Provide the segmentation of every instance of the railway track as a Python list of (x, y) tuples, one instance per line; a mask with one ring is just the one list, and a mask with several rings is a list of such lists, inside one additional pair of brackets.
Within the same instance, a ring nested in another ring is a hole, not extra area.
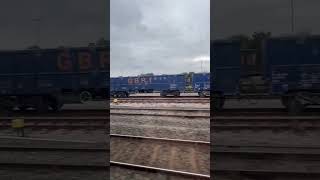
[[(226, 109), (217, 112), (215, 111), (210, 112), (210, 108), (187, 108), (183, 107), (175, 108), (167, 108), (169, 107), (162, 108), (156, 107), (158, 108), (150, 107), (138, 107), (118, 106), (111, 106), (110, 109), (111, 114), (115, 114), (117, 112), (122, 112), (123, 114), (128, 113), (128, 115), (133, 112), (133, 114), (135, 113), (143, 115), (144, 114), (148, 115), (149, 114), (155, 114), (153, 115), (162, 114), (185, 114), (189, 115), (204, 114), (209, 116), (211, 112), (213, 114), (212, 118), (219, 116), (250, 116), (248, 117), (255, 116), (292, 116), (283, 108), (250, 108)], [(304, 112), (299, 115), (301, 116), (320, 116), (320, 109), (318, 108), (308, 108)]]
[[(102, 172), (107, 170), (108, 164), (107, 153), (109, 152), (106, 144), (102, 143), (74, 142), (61, 141), (39, 140), (22, 139), (14, 140), (16, 139), (11, 139), (4, 142), (3, 140), (0, 144), (0, 166), (2, 170), (7, 169), (17, 169), (21, 168), (31, 170), (48, 169), (52, 168), (58, 170), (78, 171), (83, 170), (98, 171)], [(16, 143), (11, 143), (12, 140)]]
[(320, 178), (320, 147), (298, 147), (290, 146), (286, 147), (276, 146), (238, 146), (233, 144), (231, 145), (218, 145), (216, 144), (212, 146), (211, 157), (211, 174), (213, 174), (213, 178), (220, 179), (238, 180), (239, 179), (271, 179), (269, 180), (278, 179), (309, 179), (306, 177), (314, 177), (310, 179), (316, 179)]
[(81, 110), (65, 109), (58, 112), (49, 111), (46, 113), (39, 113), (34, 110), (20, 111), (17, 110), (12, 112), (11, 114), (2, 114), (2, 116), (19, 116), (28, 117), (32, 116), (53, 117), (61, 117), (78, 116), (76, 117), (83, 116), (95, 116), (108, 117), (110, 112), (117, 110), (118, 111), (125, 111), (123, 110), (130, 111), (152, 111), (153, 113), (160, 112), (173, 112), (178, 113), (176, 112), (193, 113), (199, 112), (206, 113), (210, 113), (210, 109), (206, 108), (159, 108), (139, 107), (117, 106), (111, 106), (111, 107), (104, 109), (87, 109)]
[(176, 108), (142, 108), (144, 109), (121, 107), (114, 108), (116, 109), (111, 108), (110, 118), (111, 128), (111, 133), (122, 134), (129, 134), (139, 136), (146, 136), (168, 138), (182, 139), (197, 140), (207, 141), (209, 139), (210, 129), (210, 118), (208, 109), (198, 109)]
[[(111, 169), (114, 169), (115, 167), (124, 169), (125, 170), (133, 170), (135, 174), (143, 172), (148, 174), (148, 175), (143, 174), (145, 175), (143, 176), (152, 176), (148, 179), (155, 179), (160, 176), (162, 176), (167, 179), (177, 179), (175, 178), (182, 179), (203, 180), (209, 180), (211, 176), (207, 175), (199, 174), (173, 170), (161, 168), (152, 167), (126, 163), (118, 162), (114, 161), (110, 161)], [(124, 173), (120, 173), (123, 174), (120, 176), (123, 176)], [(151, 175), (149, 174), (148, 173), (152, 173)]]
[[(246, 115), (233, 116), (225, 112), (226, 116), (219, 116), (219, 115), (211, 117), (211, 127), (214, 131), (233, 130), (263, 130), (267, 129), (280, 130), (316, 130), (320, 128), (320, 116), (314, 116), (314, 112), (311, 111), (309, 115), (307, 111), (304, 116), (294, 116), (282, 115), (282, 111), (278, 111), (280, 115), (268, 116), (265, 111), (260, 111), (254, 110), (253, 113), (248, 112), (244, 112)], [(181, 109), (159, 108), (146, 108), (142, 109), (134, 108), (111, 108), (111, 116), (146, 116), (167, 117), (197, 119), (210, 118), (209, 111), (208, 109)]]
[(57, 129), (106, 129), (109, 125), (109, 117), (101, 117), (97, 116), (99, 117), (0, 117), (0, 129), (7, 128), (11, 128), (12, 126), (12, 120), (17, 119), (23, 119), (24, 121), (24, 127), (27, 128), (36, 128)]
[(193, 141), (173, 139), (147, 137), (112, 134), (110, 135), (111, 157), (111, 166), (115, 166), (125, 168), (134, 169), (138, 171), (156, 172), (185, 177), (185, 176), (202, 179), (209, 179), (210, 149), (210, 143), (202, 141)]
[[(150, 96), (146, 95), (132, 96), (132, 95), (128, 97), (130, 98), (166, 98), (164, 97), (159, 96), (161, 95), (154, 96), (156, 95)], [(199, 98), (199, 95), (180, 95), (179, 97), (169, 96), (165, 97), (168, 98)]]
[[(155, 98), (151, 97), (153, 98), (147, 97), (149, 98), (117, 98), (118, 103), (196, 103), (205, 104), (210, 103), (210, 98), (187, 98), (183, 97), (179, 98), (174, 97), (170, 98), (158, 98), (160, 97)], [(112, 103), (114, 99), (111, 99), (111, 101)]]
[[(286, 110), (285, 108), (236, 108), (234, 109), (223, 109), (222, 111), (214, 112), (213, 113), (214, 115), (219, 116), (289, 116), (289, 114)], [(298, 115), (307, 116), (316, 116), (316, 115), (320, 116), (320, 108), (308, 108), (303, 112)]]
[(226, 109), (222, 112), (218, 112), (211, 119), (210, 125), (212, 130), (211, 133), (216, 140), (216, 144), (212, 144), (211, 159), (211, 173), (213, 178), (226, 180), (251, 179), (283, 180), (320, 179), (320, 147), (310, 146), (316, 142), (316, 134), (320, 127), (320, 114), (318, 110), (314, 108), (310, 109), (298, 116), (290, 116), (284, 109), (278, 109)]
[(210, 109), (206, 108), (164, 108), (144, 107), (137, 107), (119, 106), (112, 106), (111, 105), (110, 110), (124, 110), (137, 111), (141, 110), (148, 111), (164, 111), (183, 112), (204, 112), (209, 113), (210, 111)]
[(211, 125), (210, 123), (211, 129), (215, 132), (221, 131), (240, 130), (252, 130), (256, 131), (267, 130), (281, 131), (285, 130), (286, 131), (291, 130), (295, 131), (316, 130), (320, 130), (320, 116), (293, 116), (295, 117), (289, 116), (241, 116), (235, 117), (221, 116), (211, 117)]
[(122, 107), (111, 107), (110, 111), (110, 115), (127, 116), (148, 116), (169, 117), (175, 117), (180, 118), (178, 117), (185, 118), (210, 118), (210, 110), (208, 109), (203, 109), (177, 108), (142, 108)]
[(109, 115), (109, 110), (107, 106), (105, 109), (81, 109), (77, 110), (73, 109), (64, 109), (60, 111), (56, 112), (52, 111), (49, 111), (45, 113), (38, 113), (37, 111), (33, 110), (28, 110), (22, 111), (16, 110), (8, 114), (8, 113), (2, 115), (9, 116), (7, 115), (14, 116), (47, 116), (51, 117), (51, 116), (56, 117), (79, 116), (101, 116), (108, 117)]

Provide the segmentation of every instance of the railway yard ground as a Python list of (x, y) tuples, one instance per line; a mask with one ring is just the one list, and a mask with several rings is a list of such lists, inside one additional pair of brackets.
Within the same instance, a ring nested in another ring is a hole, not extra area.
[(161, 98), (154, 95), (150, 97), (139, 96), (123, 99), (119, 98), (117, 103), (111, 103), (110, 110), (110, 137), (111, 179), (118, 180), (126, 179), (139, 180), (169, 179), (174, 180), (210, 179), (210, 109), (209, 98), (204, 98), (188, 97), (173, 98), (175, 97)]
[[(65, 105), (60, 112), (49, 112), (39, 114), (33, 110), (19, 111), (15, 111), (9, 115), (3, 114), (0, 118), (0, 179), (4, 180), (27, 179), (25, 180), (60, 179), (89, 180), (91, 179), (102, 180), (108, 179), (109, 175), (108, 169), (109, 163), (109, 150), (108, 141), (109, 115), (107, 110), (108, 104), (105, 102), (93, 102), (86, 104), (73, 104)], [(17, 135), (17, 130), (12, 127), (12, 119), (24, 119), (23, 138), (21, 132)]]
[[(141, 97), (135, 97), (129, 100), (120, 98), (120, 103), (112, 103), (110, 116), (111, 132), (115, 137), (111, 137), (111, 176), (115, 179), (124, 179), (129, 177), (133, 179), (179, 179), (209, 179), (209, 169), (212, 178), (226, 180), (260, 180), (319, 179), (320, 165), (320, 145), (318, 140), (320, 136), (319, 124), (320, 112), (318, 107), (312, 107), (297, 116), (289, 115), (278, 100), (274, 99), (264, 100), (231, 100), (226, 102), (224, 111), (214, 113), (209, 122), (210, 115), (209, 104), (203, 100), (197, 100), (193, 97), (169, 98), (160, 101), (156, 96), (145, 100)], [(198, 141), (204, 144), (185, 146), (190, 143)], [(211, 146), (210, 156), (206, 155), (211, 138)], [(183, 140), (190, 142), (182, 145)], [(187, 98), (194, 99), (188, 103)], [(177, 141), (172, 144), (169, 140)], [(126, 146), (128, 150), (124, 150)]]
[(289, 115), (277, 100), (273, 100), (239, 101), (233, 100), (226, 104), (226, 109), (221, 112), (217, 112), (211, 119), (211, 154), (211, 174), (214, 179), (231, 180), (257, 180), (261, 179), (268, 180), (293, 180), (310, 179), (314, 180), (320, 178), (320, 145), (319, 141), (320, 133), (319, 129), (320, 111), (316, 106), (309, 109), (297, 116)]
[[(225, 104), (226, 109), (220, 112), (214, 112), (210, 120), (210, 109), (209, 98), (182, 97), (181, 99), (172, 97), (161, 100), (157, 97), (138, 97), (139, 101), (129, 100), (110, 102), (110, 118), (107, 109), (109, 104), (105, 102), (93, 102), (86, 104), (66, 105), (60, 113), (49, 112), (44, 114), (37, 114), (33, 111), (16, 111), (9, 117), (3, 114), (0, 118), (0, 179), (8, 180), (17, 179), (73, 179), (77, 180), (108, 179), (109, 175), (108, 166), (110, 166), (110, 177), (114, 180), (143, 180), (166, 179), (175, 180), (208, 179), (212, 178), (226, 180), (280, 180), (320, 179), (320, 145), (319, 141), (320, 133), (320, 110), (316, 106), (297, 116), (289, 115), (277, 100), (251, 101), (244, 101), (232, 100)], [(12, 127), (12, 119), (24, 119), (24, 137), (20, 137)], [(195, 99), (191, 102), (182, 99), (189, 99)], [(108, 131), (110, 127), (110, 136)]]

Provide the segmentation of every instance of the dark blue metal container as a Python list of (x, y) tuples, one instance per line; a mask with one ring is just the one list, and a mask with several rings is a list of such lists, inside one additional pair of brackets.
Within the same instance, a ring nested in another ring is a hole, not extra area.
[(109, 78), (109, 53), (105, 47), (95, 47), (93, 48), (85, 47), (83, 48), (51, 49), (26, 50), (12, 51), (4, 51), (0, 52), (0, 95), (48, 95), (53, 94), (76, 93), (86, 90), (91, 92), (93, 96), (98, 95), (102, 95), (106, 96), (106, 92), (108, 88), (109, 83), (105, 83)]
[(315, 91), (320, 90), (320, 37), (312, 36), (307, 37), (291, 37), (273, 38), (266, 41), (265, 46), (265, 50), (266, 78), (271, 81), (271, 93), (280, 95), (287, 93), (291, 91)]
[(157, 91), (158, 92), (166, 90), (177, 90), (181, 92), (183, 92), (185, 88), (186, 84), (185, 79), (185, 75), (181, 74), (177, 74), (179, 75), (164, 75), (142, 76), (120, 77), (111, 78), (111, 91), (114, 92), (118, 91), (122, 91), (130, 93), (135, 92), (142, 92), (146, 91), (151, 92)]
[(210, 91), (210, 73), (194, 73), (192, 79), (192, 83), (193, 91), (195, 92), (206, 91)]
[(212, 56), (211, 60), (212, 72), (212, 91), (217, 93), (221, 93), (227, 95), (234, 95), (239, 93), (240, 69), (241, 65), (240, 60), (241, 56), (240, 51), (240, 41), (216, 41), (211, 44), (212, 52), (211, 50)]

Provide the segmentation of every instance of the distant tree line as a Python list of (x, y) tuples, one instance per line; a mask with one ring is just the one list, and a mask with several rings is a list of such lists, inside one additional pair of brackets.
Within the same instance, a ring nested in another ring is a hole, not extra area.
[(241, 44), (241, 48), (244, 49), (260, 49), (262, 44), (262, 41), (270, 37), (271, 37), (271, 32), (254, 32), (251, 36), (245, 35), (244, 34), (234, 35), (229, 38), (231, 40), (239, 40)]
[[(99, 38), (96, 42), (92, 43), (90, 43), (89, 42), (88, 47), (103, 46), (107, 46), (109, 45), (109, 41), (107, 41), (107, 40), (103, 38)], [(42, 48), (38, 45), (32, 45), (30, 46), (29, 46), (25, 49), (32, 50), (37, 50)], [(65, 48), (68, 46), (58, 46), (58, 48)]]

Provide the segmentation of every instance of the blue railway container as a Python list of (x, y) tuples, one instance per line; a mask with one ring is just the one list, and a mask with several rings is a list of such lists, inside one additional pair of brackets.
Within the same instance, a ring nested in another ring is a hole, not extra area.
[(203, 97), (209, 95), (210, 95), (210, 73), (194, 73), (192, 76), (192, 83), (193, 91), (198, 93), (199, 95), (199, 96)]
[(23, 50), (15, 51), (0, 51), (0, 96), (4, 106), (8, 108), (16, 106), (22, 109), (29, 107), (35, 107), (40, 110), (46, 110), (49, 106), (53, 109), (58, 110), (62, 105), (70, 100), (76, 98), (80, 102), (86, 101), (99, 96), (106, 97), (109, 83), (105, 83), (109, 78), (109, 52), (107, 47), (85, 47), (81, 48), (70, 48), (48, 49)]
[(111, 78), (111, 95), (115, 97), (128, 97), (130, 93), (145, 92), (161, 92), (162, 97), (163, 96), (170, 95), (179, 96), (180, 92), (184, 91), (186, 86), (185, 75), (183, 74), (179, 74), (175, 75), (155, 75), (141, 76), (121, 77)]
[(293, 111), (301, 111), (306, 105), (316, 105), (320, 104), (320, 61), (319, 63), (320, 55), (320, 36), (309, 36), (307, 37), (285, 37), (268, 39), (265, 44), (265, 48), (266, 78), (270, 80), (270, 93), (282, 96), (282, 101), (284, 105)]
[[(289, 111), (298, 112), (308, 105), (320, 105), (320, 99), (320, 36), (309, 36), (307, 37), (282, 37), (266, 39), (263, 43), (261, 51), (263, 55), (261, 61), (264, 68), (260, 78), (254, 77), (243, 77), (244, 74), (251, 74), (243, 71), (248, 71), (247, 67), (240, 64), (243, 59), (241, 52), (240, 43), (233, 41), (219, 41), (215, 42), (211, 45), (213, 54), (213, 61), (212, 65), (213, 73), (213, 85), (214, 107), (218, 109), (222, 108), (226, 97), (231, 96), (245, 96), (247, 97), (255, 95), (265, 96), (275, 96), (282, 99), (283, 105), (287, 107)], [(257, 93), (251, 94), (243, 90), (245, 86), (252, 87)], [(259, 92), (255, 88), (259, 85), (263, 86), (263, 91)], [(264, 82), (259, 84), (260, 80)], [(252, 50), (249, 51), (252, 55)]]
[(266, 42), (266, 47), (267, 71), (266, 75), (271, 81), (271, 89), (272, 93), (277, 94), (281, 94), (289, 92), (287, 91), (306, 90), (314, 89), (319, 90), (320, 88), (320, 61), (319, 63), (320, 55), (320, 37), (316, 38), (307, 38), (303, 39), (295, 38), (277, 38), (271, 39)]
[(212, 85), (211, 92), (211, 96), (215, 99), (213, 105), (216, 109), (220, 109), (223, 107), (225, 100), (225, 96), (235, 95), (239, 93), (239, 87), (238, 87), (240, 80), (241, 69), (240, 58), (241, 60), (240, 53), (240, 41), (224, 41), (220, 40), (218, 41), (214, 41), (211, 45), (212, 60), (211, 66), (212, 68), (211, 73)]

